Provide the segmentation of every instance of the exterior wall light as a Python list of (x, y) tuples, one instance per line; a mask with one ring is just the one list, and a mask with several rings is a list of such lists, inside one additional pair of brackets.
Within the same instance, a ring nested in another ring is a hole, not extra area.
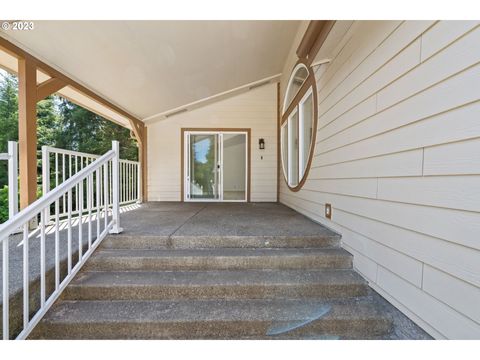
[(264, 150), (265, 148), (265, 142), (263, 138), (260, 138), (259, 141), (259, 148), (260, 150)]

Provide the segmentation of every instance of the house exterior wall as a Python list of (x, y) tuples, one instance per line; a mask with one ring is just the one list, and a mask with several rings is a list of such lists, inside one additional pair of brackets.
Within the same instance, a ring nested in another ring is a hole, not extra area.
[[(277, 84), (269, 84), (230, 98), (184, 113), (162, 120), (148, 124), (148, 201), (181, 201), (181, 128), (251, 128), (251, 201), (264, 202), (277, 201)], [(259, 138), (265, 138), (265, 150), (259, 150), (258, 145)]]
[[(342, 246), (354, 255), (354, 266), (378, 292), (436, 338), (480, 338), (480, 45), (480, 22), (454, 21), (362, 21), (354, 23), (330, 55), (331, 62), (316, 69), (319, 111), (317, 139), (312, 167), (305, 185), (299, 192), (290, 192), (282, 177), (280, 195), (281, 202), (342, 234)], [(324, 218), (324, 203), (332, 203), (332, 220)]]

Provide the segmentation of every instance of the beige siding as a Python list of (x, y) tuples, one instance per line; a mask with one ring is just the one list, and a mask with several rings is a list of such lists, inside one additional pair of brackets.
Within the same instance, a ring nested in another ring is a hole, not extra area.
[[(345, 45), (341, 50), (332, 54), (333, 61), (317, 71), (319, 110), (317, 141), (310, 174), (302, 190), (296, 193), (290, 192), (282, 179), (280, 201), (341, 233), (343, 246), (354, 255), (354, 265), (374, 288), (436, 338), (480, 338), (480, 176), (480, 22), (428, 21), (354, 22), (342, 41)], [(332, 203), (332, 220), (324, 219), (324, 203)]]
[[(252, 151), (251, 166), (251, 201), (277, 201), (277, 93), (276, 84), (271, 84), (192, 111), (174, 116), (169, 119), (153, 122), (148, 125), (148, 200), (153, 201), (181, 201), (181, 128), (251, 128)], [(258, 149), (258, 138), (265, 138), (266, 149), (262, 151)]]

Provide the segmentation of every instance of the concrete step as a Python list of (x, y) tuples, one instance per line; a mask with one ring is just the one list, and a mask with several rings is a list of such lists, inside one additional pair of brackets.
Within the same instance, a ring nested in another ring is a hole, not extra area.
[(318, 248), (338, 246), (341, 236), (330, 231), (326, 231), (317, 235), (291, 236), (230, 236), (220, 236), (216, 235), (202, 236), (182, 236), (178, 235), (168, 236), (140, 235), (130, 235), (128, 234), (112, 235), (103, 240), (100, 248), (107, 249), (184, 249), (207, 248)]
[(159, 271), (81, 272), (64, 291), (63, 299), (72, 300), (149, 300), (172, 299), (254, 299), (277, 298), (333, 298), (362, 296), (367, 295), (369, 288), (364, 279), (352, 270), (326, 270), (225, 270), (203, 271)]
[(337, 248), (331, 248), (319, 249), (315, 248), (301, 249), (280, 248), (276, 249), (228, 248), (219, 248), (217, 249), (193, 249), (171, 250), (101, 250), (96, 252), (85, 265), (85, 270), (94, 271), (164, 270), (188, 270), (253, 269), (316, 269), (327, 268), (348, 269), (352, 268), (352, 255), (343, 249)]
[(31, 338), (42, 339), (237, 339), (248, 338), (253, 339), (278, 338), (381, 338), (391, 331), (392, 321), (378, 310), (372, 300), (365, 298), (335, 301), (303, 300), (188, 300), (166, 301), (62, 301), (54, 305), (31, 334)]

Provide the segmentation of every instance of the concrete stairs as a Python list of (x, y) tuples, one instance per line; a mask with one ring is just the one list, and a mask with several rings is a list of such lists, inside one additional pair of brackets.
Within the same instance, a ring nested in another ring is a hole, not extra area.
[(299, 237), (177, 237), (132, 236), (122, 235), (108, 237), (31, 334), (31, 338), (48, 339), (336, 339), (356, 339), (387, 338), (392, 330), (392, 319), (385, 313), (365, 281), (352, 268), (352, 255), (339, 247), (339, 237), (333, 233), (328, 235)]

